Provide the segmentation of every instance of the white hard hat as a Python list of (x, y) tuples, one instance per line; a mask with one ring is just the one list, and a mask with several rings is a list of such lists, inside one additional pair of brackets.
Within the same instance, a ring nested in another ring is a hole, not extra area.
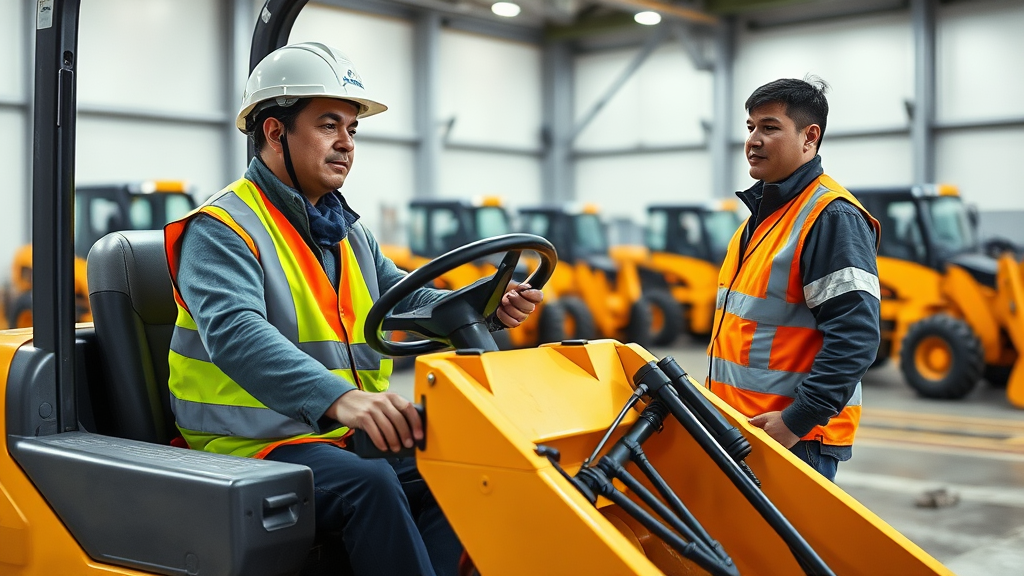
[(271, 105), (290, 106), (300, 98), (326, 97), (349, 101), (359, 106), (358, 118), (366, 117), (388, 110), (385, 105), (369, 98), (362, 80), (350, 59), (339, 51), (320, 43), (306, 42), (282, 47), (267, 55), (254, 69), (250, 75), (243, 94), (242, 105), (236, 118), (236, 128), (247, 134), (246, 118), (256, 109)]

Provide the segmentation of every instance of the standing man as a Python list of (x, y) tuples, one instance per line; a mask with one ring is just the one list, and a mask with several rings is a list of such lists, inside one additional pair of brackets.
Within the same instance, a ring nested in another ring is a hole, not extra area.
[(720, 274), (714, 334), (708, 351), (711, 358), (710, 388), (786, 448), (830, 480), (834, 480), (839, 461), (849, 460), (861, 412), (861, 378), (874, 359), (879, 343), (879, 287), (876, 256), (880, 225), (849, 192), (824, 173), (818, 154), (827, 119), (826, 84), (820, 80), (779, 79), (756, 89), (746, 101), (748, 137), (744, 148), (755, 185), (738, 194), (752, 215), (733, 237)]
[[(397, 451), (423, 438), (422, 422), (410, 401), (387, 391), (392, 362), (369, 348), (364, 341), (364, 319), (376, 299), (404, 276), (382, 252), (339, 190), (352, 169), (358, 120), (387, 110), (384, 105), (370, 98), (353, 64), (341, 53), (323, 44), (305, 43), (278, 48), (255, 67), (248, 81), (235, 125), (252, 139), (257, 154), (245, 174), (189, 216), (165, 227), (165, 240), (178, 311), (169, 357), (171, 398), (177, 426), (192, 449), (296, 463), (313, 469), (317, 531), (341, 532), (355, 574), (455, 574), (462, 547), (418, 473), (413, 459), (363, 460), (344, 448), (351, 428), (363, 429), (379, 449)], [(543, 297), (525, 285), (505, 294), (496, 316), (508, 327), (519, 325)], [(402, 309), (413, 309), (438, 298), (446, 292), (423, 288), (411, 296)]]

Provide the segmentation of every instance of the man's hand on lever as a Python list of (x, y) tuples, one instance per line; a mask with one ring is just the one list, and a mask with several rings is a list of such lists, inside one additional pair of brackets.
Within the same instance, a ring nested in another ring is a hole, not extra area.
[(351, 390), (338, 398), (327, 411), (327, 415), (345, 426), (365, 431), (378, 450), (397, 452), (403, 448), (410, 448), (417, 442), (422, 441), (424, 433), (421, 419), (412, 402), (395, 393), (388, 392), (378, 393), (371, 393), (360, 390)]

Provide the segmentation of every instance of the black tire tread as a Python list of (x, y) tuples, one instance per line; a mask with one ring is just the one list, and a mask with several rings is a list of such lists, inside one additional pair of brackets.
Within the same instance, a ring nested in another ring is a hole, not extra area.
[[(984, 352), (980, 340), (967, 323), (961, 320), (945, 314), (937, 314), (923, 319), (911, 325), (902, 343), (900, 355), (900, 368), (906, 381), (920, 396), (935, 399), (959, 399), (970, 393), (981, 378), (984, 365)], [(914, 360), (915, 350), (922, 340), (929, 336), (936, 336), (945, 340), (953, 353), (953, 363), (946, 377), (938, 381), (927, 378), (918, 371)]]

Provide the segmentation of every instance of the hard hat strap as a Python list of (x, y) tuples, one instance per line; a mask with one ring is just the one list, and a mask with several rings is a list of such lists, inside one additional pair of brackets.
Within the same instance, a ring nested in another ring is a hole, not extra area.
[(305, 196), (301, 188), (294, 169), (286, 136), (286, 130), (282, 132), (282, 133), (280, 138), (285, 166), (292, 183), (293, 188), (302, 195)]

